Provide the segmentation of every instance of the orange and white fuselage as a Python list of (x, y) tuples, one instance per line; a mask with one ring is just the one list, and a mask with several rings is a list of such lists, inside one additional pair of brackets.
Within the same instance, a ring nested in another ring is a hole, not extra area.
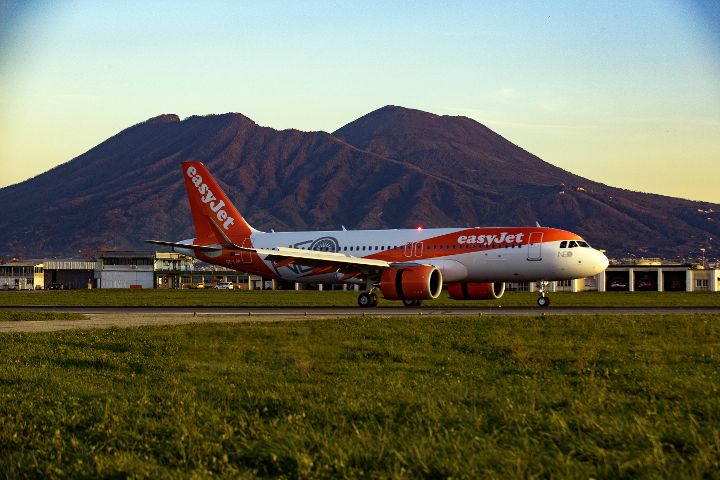
[[(433, 265), (440, 269), (445, 282), (467, 281), (472, 282), (501, 282), (574, 279), (595, 275), (607, 268), (608, 261), (604, 254), (590, 247), (581, 247), (576, 243), (584, 241), (578, 235), (558, 229), (539, 227), (478, 227), (462, 229), (448, 228), (438, 229), (359, 230), (253, 233), (248, 245), (264, 251), (281, 248), (340, 253), (347, 256), (384, 260), (391, 263), (413, 262)], [(285, 281), (316, 283), (341, 283), (344, 276), (341, 272), (309, 274), (313, 268), (292, 264), (277, 267), (280, 262), (266, 259), (269, 255), (257, 255), (225, 249), (217, 252), (202, 252), (176, 247), (175, 249), (209, 263)], [(178, 243), (194, 244), (197, 239), (189, 239)], [(570, 241), (575, 241), (576, 246), (567, 248)]]
[[(559, 229), (540, 227), (494, 227), (418, 229), (261, 232), (249, 226), (200, 162), (186, 162), (182, 165), (197, 237), (177, 242), (153, 241), (212, 264), (284, 281), (315, 283), (357, 283), (379, 288), (386, 298), (395, 295), (410, 298), (413, 294), (389, 292), (396, 287), (402, 292), (406, 281), (410, 286), (411, 271), (440, 272), (441, 284), (490, 284), (496, 282), (567, 280), (597, 275), (607, 267), (609, 261), (602, 252), (592, 248), (578, 235)], [(404, 278), (385, 272), (407, 270)]]

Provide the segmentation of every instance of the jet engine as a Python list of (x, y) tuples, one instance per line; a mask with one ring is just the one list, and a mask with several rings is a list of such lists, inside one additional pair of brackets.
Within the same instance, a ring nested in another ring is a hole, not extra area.
[(501, 298), (505, 291), (505, 282), (486, 283), (464, 282), (448, 283), (447, 288), (450, 298), (456, 300), (488, 300)]
[(442, 275), (439, 269), (431, 265), (419, 265), (413, 266), (386, 269), (381, 276), (380, 289), (384, 298), (391, 300), (418, 300), (435, 299), (440, 295), (442, 288)]

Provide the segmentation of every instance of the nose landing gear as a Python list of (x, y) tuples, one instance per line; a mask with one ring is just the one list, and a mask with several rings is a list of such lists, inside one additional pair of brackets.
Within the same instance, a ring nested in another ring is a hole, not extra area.
[(544, 308), (550, 306), (550, 298), (546, 296), (545, 291), (546, 286), (547, 288), (548, 282), (546, 281), (541, 281), (537, 283), (538, 287), (537, 292), (538, 290), (538, 297), (537, 302), (538, 306)]

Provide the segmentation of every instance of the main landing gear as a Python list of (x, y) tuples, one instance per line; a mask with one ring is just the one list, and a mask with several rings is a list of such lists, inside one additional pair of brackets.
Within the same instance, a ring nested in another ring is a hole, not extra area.
[(376, 307), (378, 304), (378, 297), (374, 290), (369, 290), (371, 291), (361, 293), (358, 297), (358, 305), (363, 308), (372, 307)]
[[(360, 293), (358, 297), (358, 305), (363, 308), (374, 307), (378, 306), (378, 296), (373, 289), (367, 292)], [(403, 305), (407, 307), (418, 307), (422, 304), (420, 300), (409, 300), (405, 299), (407, 300), (403, 300)]]
[(538, 284), (538, 297), (537, 302), (538, 306), (543, 307), (548, 307), (550, 304), (550, 298), (546, 296), (545, 291), (546, 286), (547, 288), (548, 282), (546, 281), (539, 281)]

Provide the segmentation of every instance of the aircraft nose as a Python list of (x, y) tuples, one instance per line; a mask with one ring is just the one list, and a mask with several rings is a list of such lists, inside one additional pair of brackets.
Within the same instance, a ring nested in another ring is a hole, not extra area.
[(599, 267), (598, 273), (599, 273), (606, 270), (609, 265), (609, 259), (600, 251), (595, 250), (595, 255), (597, 259), (596, 262), (598, 265), (598, 269)]

